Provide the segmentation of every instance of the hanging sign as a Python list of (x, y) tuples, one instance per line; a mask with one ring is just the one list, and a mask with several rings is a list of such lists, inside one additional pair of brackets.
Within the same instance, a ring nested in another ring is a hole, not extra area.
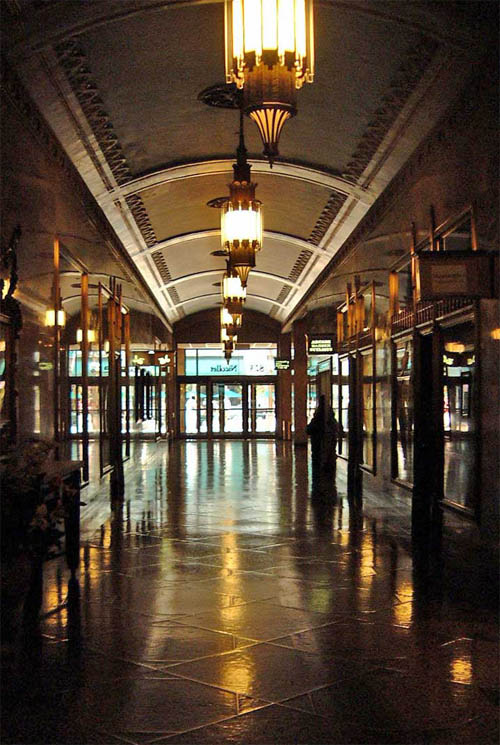
[(290, 369), (290, 364), (291, 364), (289, 359), (276, 359), (275, 362), (275, 368), (277, 371), (288, 370)]
[(492, 297), (492, 280), (494, 273), (491, 254), (477, 251), (471, 252), (444, 251), (442, 252), (422, 252), (417, 257), (417, 273), (416, 280), (418, 300), (437, 300), (448, 297)]
[(308, 355), (323, 354), (335, 354), (335, 337), (331, 334), (316, 334), (314, 335), (308, 335)]

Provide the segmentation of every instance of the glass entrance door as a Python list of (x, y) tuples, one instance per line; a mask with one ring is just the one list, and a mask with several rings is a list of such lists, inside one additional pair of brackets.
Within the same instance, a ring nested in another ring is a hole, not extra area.
[(219, 403), (222, 403), (221, 432), (225, 434), (243, 434), (243, 411), (244, 407), (243, 396), (243, 384), (215, 384), (222, 390), (219, 394)]
[(275, 384), (257, 384), (253, 383), (248, 385), (248, 431), (251, 433), (275, 433), (276, 429)]
[(190, 382), (179, 383), (179, 409), (180, 419), (179, 434), (186, 436), (197, 436), (204, 435), (209, 437), (274, 435), (276, 431), (276, 413), (275, 384), (266, 382), (231, 382), (205, 379), (204, 383)]
[(180, 428), (181, 434), (207, 434), (207, 386), (203, 384), (193, 383), (180, 384)]

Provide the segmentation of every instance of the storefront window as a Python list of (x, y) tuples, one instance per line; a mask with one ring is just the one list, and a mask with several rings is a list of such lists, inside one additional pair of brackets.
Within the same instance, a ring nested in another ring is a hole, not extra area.
[(362, 362), (361, 368), (362, 376), (362, 418), (363, 440), (363, 464), (371, 468), (374, 468), (374, 410), (373, 387), (373, 354), (371, 350), (363, 354), (361, 358)]
[(413, 356), (411, 340), (396, 342), (395, 349), (396, 379), (395, 404), (396, 431), (394, 435), (396, 440), (395, 447), (395, 455), (396, 461), (394, 471), (397, 478), (406, 483), (412, 484), (413, 480), (413, 454), (414, 432), (413, 401), (413, 390), (411, 377), (413, 362)]
[(317, 384), (315, 379), (309, 379), (307, 385), (307, 421), (309, 422), (313, 416), (315, 411), (317, 407), (318, 399), (317, 388)]
[(472, 321), (443, 330), (443, 417), (444, 439), (444, 499), (473, 511), (474, 505), (476, 461), (476, 416), (474, 402), (476, 379), (476, 352), (474, 336), (474, 325)]
[(349, 403), (349, 361), (348, 357), (344, 357), (340, 362), (339, 388), (341, 413), (339, 421), (342, 427), (342, 437), (339, 439), (338, 452), (347, 458), (348, 452), (348, 443), (349, 421), (348, 417)]

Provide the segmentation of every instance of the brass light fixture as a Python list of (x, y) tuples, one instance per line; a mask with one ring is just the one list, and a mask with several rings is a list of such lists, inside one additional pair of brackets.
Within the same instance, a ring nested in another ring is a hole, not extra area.
[(242, 318), (241, 314), (233, 316), (226, 307), (222, 306), (220, 314), (220, 321), (221, 329), (224, 329), (228, 336), (237, 336), (238, 330), (241, 328)]
[(219, 197), (208, 202), (208, 206), (221, 208), (221, 240), (222, 248), (228, 257), (228, 273), (230, 277), (237, 275), (243, 288), (246, 288), (249, 272), (255, 265), (255, 254), (262, 248), (262, 225), (261, 202), (255, 198), (256, 185), (251, 180), (251, 167), (248, 163), (246, 157), (247, 153), (244, 142), (243, 127), (243, 114), (240, 109), (240, 123), (239, 144), (237, 150), (237, 162), (233, 165), (234, 177), (229, 186), (230, 193), (228, 197)]
[(271, 165), (278, 154), (279, 137), (286, 121), (297, 113), (296, 92), (305, 82), (312, 83), (314, 78), (314, 53), (313, 0), (225, 0), (225, 27), (226, 83), (235, 83), (243, 92), (242, 111), (256, 122), (264, 145), (264, 153)]
[(237, 335), (229, 334), (226, 328), (221, 326), (221, 342), (223, 345), (224, 354), (226, 361), (229, 361), (234, 350), (237, 339)]
[(242, 286), (239, 276), (236, 271), (231, 269), (228, 261), (227, 266), (227, 271), (223, 274), (222, 285), (222, 298), (223, 306), (233, 318), (239, 316), (240, 320), (238, 325), (241, 325), (241, 316), (243, 309), (243, 305), (246, 299), (246, 288)]

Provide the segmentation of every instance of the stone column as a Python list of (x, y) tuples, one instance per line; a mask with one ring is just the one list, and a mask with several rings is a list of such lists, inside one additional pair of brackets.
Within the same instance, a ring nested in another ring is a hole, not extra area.
[(306, 428), (307, 420), (307, 359), (306, 336), (306, 321), (302, 319), (294, 322), (293, 327), (294, 361), (294, 420), (295, 424), (294, 445), (307, 445), (307, 440)]

